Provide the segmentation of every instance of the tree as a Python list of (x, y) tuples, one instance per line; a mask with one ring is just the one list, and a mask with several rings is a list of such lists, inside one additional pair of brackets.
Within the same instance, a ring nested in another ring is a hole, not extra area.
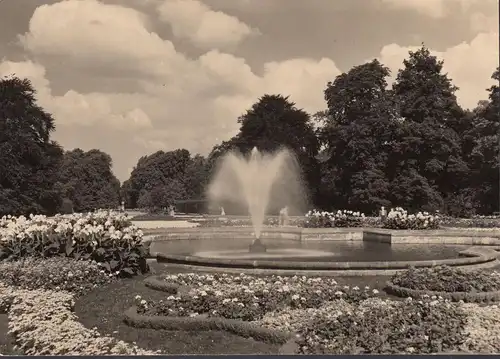
[(195, 155), (191, 159), (187, 165), (182, 179), (184, 187), (186, 191), (186, 197), (193, 199), (202, 199), (205, 194), (205, 190), (209, 179), (208, 172), (208, 166), (207, 159), (200, 155)]
[(394, 129), (397, 125), (391, 93), (386, 90), (387, 85), (386, 78), (390, 74), (389, 69), (376, 60), (353, 68), (349, 71), (338, 76), (333, 82), (329, 82), (325, 91), (325, 98), (328, 108), (322, 119), (323, 123), (319, 131), (320, 140), (326, 147), (327, 155), (322, 168), (323, 176), (322, 180), (323, 196), (329, 203), (326, 207), (349, 208), (370, 212), (382, 205), (391, 204), (388, 200), (390, 189), (386, 177), (387, 147), (391, 144)]
[(478, 212), (485, 214), (500, 211), (499, 177), (500, 149), (499, 145), (500, 127), (500, 88), (498, 84), (500, 80), (500, 73), (498, 67), (491, 77), (497, 82), (489, 90), (489, 101), (480, 103), (478, 107), (474, 112), (474, 125), (467, 134), (473, 139), (472, 148), (470, 152), (469, 161), (471, 169), (471, 183), (473, 200)]
[(156, 207), (155, 199), (148, 199), (148, 198), (167, 186), (171, 186), (171, 182), (174, 181), (180, 197), (175, 199), (184, 199), (188, 195), (184, 186), (186, 184), (190, 185), (195, 183), (195, 180), (192, 182), (185, 180), (187, 171), (192, 161), (189, 151), (182, 149), (178, 149), (170, 152), (159, 151), (147, 156), (141, 157), (132, 172), (129, 180), (125, 182), (121, 190), (123, 198), (128, 199), (127, 205), (130, 207), (135, 207), (140, 204)]
[(244, 154), (249, 153), (254, 146), (263, 152), (273, 152), (283, 147), (287, 148), (295, 154), (301, 167), (303, 177), (313, 199), (316, 197), (316, 191), (319, 185), (319, 166), (316, 158), (319, 150), (319, 143), (312, 122), (308, 113), (301, 109), (296, 108), (295, 103), (280, 95), (263, 95), (238, 121), (241, 125), (238, 135), (224, 146), (236, 148)]
[(55, 214), (62, 201), (60, 194), (55, 186), (58, 168), (62, 159), (62, 150), (58, 144), (50, 139), (50, 135), (55, 129), (53, 117), (36, 104), (36, 92), (29, 80), (15, 77), (8, 77), (0, 80), (0, 216), (8, 214), (17, 215), (33, 213)]
[(175, 204), (175, 201), (186, 198), (187, 194), (183, 183), (176, 179), (172, 179), (174, 180), (169, 181), (162, 185), (157, 186), (148, 191), (147, 190), (143, 190), (138, 200), (138, 206), (142, 208), (147, 208), (153, 211), (157, 211), (163, 208), (167, 208), (170, 206)]
[[(398, 197), (397, 193), (408, 193), (396, 187), (409, 181), (394, 180), (402, 173), (412, 174), (411, 177), (418, 177), (419, 181), (411, 181), (415, 185), (422, 185), (421, 189), (413, 192), (420, 196), (426, 191), (426, 197), (436, 199), (434, 206), (441, 202), (448, 203), (455, 196), (459, 195), (460, 189), (464, 187), (463, 179), (467, 177), (467, 167), (462, 157), (461, 141), (457, 131), (461, 126), (466, 115), (457, 102), (455, 94), (456, 88), (446, 74), (442, 73), (443, 61), (438, 61), (436, 57), (431, 55), (424, 45), (418, 51), (409, 53), (409, 58), (404, 60), (404, 68), (400, 70), (393, 86), (393, 90), (402, 122), (397, 140), (393, 142), (393, 148), (391, 152), (390, 165), (392, 169), (388, 179), (393, 181), (393, 203), (406, 206), (419, 202), (419, 198)], [(443, 200), (437, 200), (436, 193), (440, 195)]]
[(60, 171), (59, 181), (63, 190), (64, 197), (71, 200), (73, 207), (75, 211), (87, 211), (99, 208), (116, 208), (119, 203), (119, 197), (120, 185), (119, 181), (112, 172), (112, 160), (109, 155), (99, 150), (92, 150), (85, 152), (80, 149), (75, 149), (64, 154), (64, 159)]

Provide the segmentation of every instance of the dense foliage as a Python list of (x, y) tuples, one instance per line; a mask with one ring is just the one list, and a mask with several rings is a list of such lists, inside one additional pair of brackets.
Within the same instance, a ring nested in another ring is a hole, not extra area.
[(142, 245), (142, 231), (132, 225), (128, 218), (121, 214), (103, 211), (85, 214), (59, 215), (50, 219), (44, 216), (18, 217), (5, 216), (0, 219), (0, 260), (19, 260), (29, 257), (44, 258), (62, 256), (73, 258), (77, 260), (91, 260), (96, 262), (104, 271), (115, 276), (130, 276), (148, 271), (146, 260), (148, 250)]
[(36, 104), (35, 90), (29, 81), (14, 77), (10, 78), (0, 79), (0, 216), (9, 214), (16, 215), (31, 213), (55, 214), (61, 203), (61, 197), (55, 185), (58, 169), (62, 160), (63, 152), (59, 145), (49, 138), (54, 129), (54, 120), (50, 114), (46, 112)]
[(469, 271), (464, 271), (456, 268), (445, 266), (418, 269), (412, 268), (407, 271), (401, 272), (394, 275), (391, 280), (392, 283), (398, 286), (416, 290), (421, 290), (441, 292), (488, 292), (500, 290), (500, 277), (497, 272), (489, 273), (481, 270)]
[(128, 207), (137, 208), (135, 207), (146, 208), (155, 211), (168, 208), (170, 206), (175, 205), (176, 200), (182, 200), (192, 198), (197, 199), (203, 196), (206, 183), (208, 179), (206, 161), (202, 156), (197, 155), (192, 157), (188, 151), (183, 149), (168, 152), (160, 151), (156, 152), (148, 156), (141, 157), (132, 172), (130, 179), (124, 182), (122, 186), (122, 197)]
[[(119, 203), (119, 198), (120, 182), (112, 172), (112, 160), (109, 155), (99, 150), (92, 150), (85, 152), (79, 149), (76, 149), (65, 153), (59, 174), (59, 182), (64, 200), (69, 202), (73, 211), (78, 212), (83, 212), (103, 208), (117, 208)], [(60, 210), (64, 213), (70, 212), (70, 210)], [(69, 206), (65, 201), (62, 205)]]
[[(500, 76), (498, 67), (491, 77), (497, 82), (488, 89), (489, 97), (470, 110), (461, 108), (456, 97), (457, 88), (443, 70), (443, 64), (424, 46), (408, 55), (392, 84), (388, 84), (389, 70), (377, 60), (356, 66), (327, 83), (324, 92), (325, 110), (312, 115), (299, 108), (288, 98), (278, 94), (265, 94), (239, 118), (240, 130), (234, 137), (216, 145), (207, 158), (191, 154), (185, 149), (157, 152), (140, 158), (129, 179), (122, 184), (119, 199), (117, 193), (118, 182), (111, 172), (111, 159), (103, 152), (74, 150), (63, 155), (61, 149), (49, 136), (54, 129), (54, 119), (36, 104), (35, 92), (30, 82), (13, 77), (0, 80), (0, 214), (26, 215), (86, 210), (97, 207), (113, 207), (122, 199), (128, 207), (141, 207), (156, 211), (167, 208), (180, 200), (204, 198), (204, 194), (219, 159), (229, 150), (237, 150), (246, 154), (255, 146), (264, 151), (274, 151), (282, 147), (288, 147), (296, 156), (313, 205), (327, 212), (341, 208), (373, 215), (382, 207), (403, 207), (412, 212), (440, 210), (444, 214), (467, 217), (477, 214), (491, 214), (499, 211), (499, 147), (498, 135), (500, 119)], [(207, 210), (201, 205), (199, 211)]]

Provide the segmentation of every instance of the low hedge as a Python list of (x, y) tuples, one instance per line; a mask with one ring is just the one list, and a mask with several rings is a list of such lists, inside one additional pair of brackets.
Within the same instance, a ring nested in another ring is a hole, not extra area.
[(155, 276), (151, 276), (144, 279), (144, 284), (148, 287), (152, 289), (165, 292), (169, 294), (176, 294), (178, 291), (180, 287), (179, 285), (174, 283), (168, 282), (164, 280), (158, 279), (161, 277)]
[(292, 337), (292, 333), (281, 332), (260, 327), (251, 323), (232, 319), (200, 317), (181, 317), (159, 316), (147, 316), (138, 314), (137, 307), (133, 306), (125, 312), (124, 320), (126, 324), (138, 328), (143, 328), (169, 330), (201, 331), (218, 330), (222, 330), (242, 336), (247, 338), (251, 337), (257, 340), (273, 344), (284, 344)]

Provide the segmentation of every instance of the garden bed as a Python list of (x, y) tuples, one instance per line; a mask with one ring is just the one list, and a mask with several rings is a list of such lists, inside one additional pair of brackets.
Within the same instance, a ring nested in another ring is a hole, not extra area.
[(500, 328), (499, 321), (483, 322), (490, 330), (488, 337), (481, 337), (477, 333), (480, 328), (474, 316), (480, 315), (483, 319), (487, 314), (498, 316), (498, 310), (495, 306), (480, 307), (475, 304), (454, 303), (440, 298), (425, 297), (420, 300), (409, 299), (398, 301), (382, 296), (375, 290), (336, 283), (333, 279), (271, 276), (263, 277), (179, 273), (174, 275), (161, 275), (146, 279), (147, 284), (159, 291), (167, 291), (168, 295), (158, 299), (136, 297), (137, 309), (143, 323), (161, 328), (170, 319), (169, 327), (174, 323), (203, 326), (212, 320), (219, 323), (228, 320), (235, 325), (235, 319), (275, 331), (296, 333), (297, 337), (287, 341), (278, 351), (282, 354), (331, 354), (466, 353), (474, 352), (491, 353), (500, 351)]
[(500, 273), (480, 270), (465, 271), (455, 268), (444, 266), (430, 268), (411, 268), (410, 270), (396, 274), (387, 283), (385, 290), (389, 293), (397, 296), (418, 298), (429, 297), (439, 297), (455, 301), (476, 302), (487, 302), (500, 301)]

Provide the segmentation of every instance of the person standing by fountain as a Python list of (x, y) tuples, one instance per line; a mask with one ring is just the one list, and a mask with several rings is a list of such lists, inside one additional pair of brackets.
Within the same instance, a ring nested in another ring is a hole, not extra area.
[(387, 212), (384, 206), (382, 206), (379, 212), (379, 215), (382, 222), (384, 222), (387, 217)]
[(280, 210), (279, 215), (279, 226), (287, 226), (289, 221), (288, 211), (288, 207), (286, 206)]
[(220, 210), (221, 211), (220, 216), (225, 216), (225, 214), (226, 216), (225, 211), (224, 209), (221, 205)]
[(168, 210), (169, 216), (174, 217), (175, 217), (175, 209), (173, 205), (170, 205), (168, 208)]

